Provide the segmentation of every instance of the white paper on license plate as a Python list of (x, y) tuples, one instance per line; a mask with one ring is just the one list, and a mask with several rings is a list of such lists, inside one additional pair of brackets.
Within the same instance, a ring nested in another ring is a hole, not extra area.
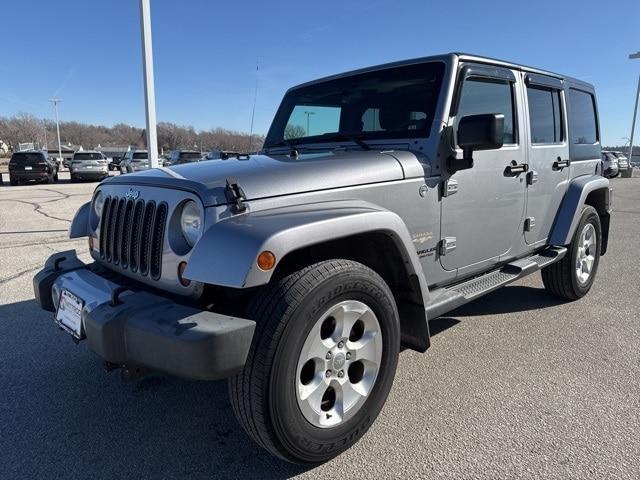
[(32, 170), (32, 166), (25, 166), (25, 170)]
[(73, 294), (66, 290), (62, 290), (55, 319), (57, 323), (74, 335), (77, 339), (81, 337), (82, 327), (82, 315), (83, 301)]

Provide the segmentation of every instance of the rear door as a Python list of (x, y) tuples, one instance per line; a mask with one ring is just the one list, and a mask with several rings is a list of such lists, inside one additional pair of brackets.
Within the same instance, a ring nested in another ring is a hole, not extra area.
[(527, 101), (527, 116), (529, 143), (528, 148), (527, 199), (526, 216), (524, 226), (526, 244), (535, 246), (545, 244), (560, 204), (567, 188), (569, 176), (569, 147), (567, 137), (567, 123), (565, 94), (562, 79), (536, 74), (525, 74), (525, 97)]

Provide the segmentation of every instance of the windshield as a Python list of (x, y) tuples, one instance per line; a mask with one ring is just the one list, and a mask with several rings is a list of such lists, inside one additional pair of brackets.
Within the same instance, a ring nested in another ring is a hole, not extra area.
[(10, 161), (12, 163), (30, 163), (45, 162), (44, 155), (39, 153), (14, 153)]
[(133, 160), (148, 160), (148, 154), (145, 152), (137, 152), (133, 154), (132, 159)]
[(77, 153), (75, 154), (74, 155), (73, 160), (101, 160), (103, 159), (101, 154), (99, 153)]
[(197, 152), (181, 152), (179, 156), (179, 159), (188, 161), (197, 160), (201, 159), (201, 154)]
[(434, 62), (385, 69), (330, 80), (294, 89), (285, 95), (265, 141), (265, 147), (355, 139), (359, 141), (393, 138), (428, 138), (443, 77), (444, 63)]

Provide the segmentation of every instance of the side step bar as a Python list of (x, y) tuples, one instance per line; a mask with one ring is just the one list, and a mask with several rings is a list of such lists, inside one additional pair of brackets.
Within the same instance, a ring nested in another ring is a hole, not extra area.
[(508, 263), (500, 268), (486, 273), (480, 276), (446, 287), (433, 290), (430, 303), (425, 306), (428, 319), (433, 319), (441, 315), (490, 292), (515, 281), (562, 259), (567, 254), (567, 249), (563, 247), (550, 247), (531, 256)]

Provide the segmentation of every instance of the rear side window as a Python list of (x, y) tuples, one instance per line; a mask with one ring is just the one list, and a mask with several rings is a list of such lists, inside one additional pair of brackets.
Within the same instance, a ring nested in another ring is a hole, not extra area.
[(534, 87), (527, 87), (527, 91), (531, 137), (532, 144), (560, 143), (563, 139), (560, 99), (560, 91), (553, 89), (549, 89)]
[(571, 108), (569, 120), (571, 127), (571, 135), (573, 144), (595, 144), (598, 140), (598, 135), (595, 111), (595, 105), (593, 96), (589, 93), (573, 89), (569, 89), (569, 99)]
[(517, 140), (517, 135), (515, 130), (513, 96), (512, 85), (510, 82), (503, 82), (494, 80), (476, 79), (473, 78), (465, 80), (461, 93), (457, 116), (458, 120), (465, 116), (479, 114), (504, 114), (504, 131), (503, 144), (515, 144)]

